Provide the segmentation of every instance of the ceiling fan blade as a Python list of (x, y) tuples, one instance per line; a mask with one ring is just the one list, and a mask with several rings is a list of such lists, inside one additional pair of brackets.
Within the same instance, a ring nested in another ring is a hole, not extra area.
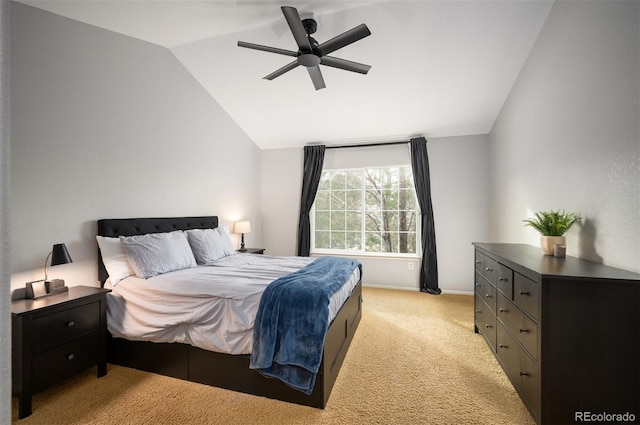
[(320, 69), (318, 65), (313, 67), (309, 67), (307, 68), (310, 76), (314, 85), (315, 89), (318, 90), (325, 88), (326, 86)]
[(363, 74), (367, 74), (371, 67), (372, 66), (339, 58), (328, 56), (322, 56), (320, 63), (323, 65)]
[(289, 6), (282, 6), (281, 9), (290, 28), (296, 42), (300, 50), (307, 51), (311, 51), (311, 46), (299, 15), (297, 9)]
[(372, 34), (365, 24), (362, 24), (333, 38), (319, 45), (316, 49), (320, 54), (322, 56), (332, 53), (332, 52), (355, 42)]
[(299, 63), (296, 61), (292, 62), (264, 77), (264, 79), (268, 80), (272, 80), (277, 77), (299, 66)]
[(238, 46), (257, 50), (280, 54), (290, 56), (296, 57), (298, 52), (295, 52), (283, 49), (267, 46), (251, 43), (240, 41), (238, 41)]

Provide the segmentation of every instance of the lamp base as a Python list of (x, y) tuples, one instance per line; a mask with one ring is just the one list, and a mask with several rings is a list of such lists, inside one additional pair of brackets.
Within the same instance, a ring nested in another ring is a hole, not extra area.
[(240, 252), (246, 252), (244, 237), (244, 233), (242, 233), (241, 236), (241, 245), (239, 251)]

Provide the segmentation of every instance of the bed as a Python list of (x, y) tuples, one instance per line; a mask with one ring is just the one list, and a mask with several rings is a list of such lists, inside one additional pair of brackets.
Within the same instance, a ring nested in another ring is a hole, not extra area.
[[(109, 335), (108, 346), (108, 362), (115, 364), (218, 387), (324, 409), (361, 317), (362, 291), (360, 274), (357, 281), (334, 309), (324, 340), (320, 365), (313, 387), (305, 393), (294, 388), (277, 379), (269, 378), (249, 367), (251, 355), (247, 353), (246, 345), (227, 350), (208, 347), (203, 345), (180, 342), (154, 342), (129, 338), (116, 331)], [(198, 217), (108, 219), (98, 220), (98, 236), (110, 238), (173, 232), (177, 230), (188, 231), (194, 229), (218, 229), (218, 216)], [(98, 275), (102, 285), (109, 284), (109, 276), (100, 251), (98, 257)], [(239, 254), (231, 257), (229, 267), (239, 260), (252, 258), (257, 263), (259, 255)], [(126, 312), (113, 308), (110, 320), (116, 321), (114, 314), (125, 316)], [(114, 293), (108, 296), (115, 300), (118, 294)]]

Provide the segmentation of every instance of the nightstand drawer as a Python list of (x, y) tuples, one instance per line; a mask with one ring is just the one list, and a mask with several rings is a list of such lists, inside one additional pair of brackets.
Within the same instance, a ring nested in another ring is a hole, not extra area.
[(34, 390), (38, 391), (46, 387), (93, 365), (98, 362), (99, 345), (99, 332), (96, 331), (67, 343), (43, 352), (34, 356), (32, 365), (33, 381)]
[(99, 301), (45, 316), (33, 320), (33, 352), (36, 353), (66, 342), (92, 331), (99, 329), (100, 323), (100, 306)]

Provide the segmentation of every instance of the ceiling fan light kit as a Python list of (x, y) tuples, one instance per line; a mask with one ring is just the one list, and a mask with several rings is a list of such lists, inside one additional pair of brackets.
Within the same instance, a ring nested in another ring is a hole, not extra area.
[(298, 52), (246, 42), (238, 41), (238, 46), (287, 56), (296, 57), (294, 61), (264, 77), (264, 79), (271, 80), (301, 65), (306, 67), (316, 90), (326, 87), (319, 65), (323, 65), (362, 74), (367, 74), (371, 66), (327, 55), (372, 34), (364, 23), (325, 42), (320, 44), (310, 35), (317, 31), (317, 22), (313, 19), (309, 18), (301, 20), (296, 8), (282, 5), (281, 9), (289, 26), (298, 47)]

